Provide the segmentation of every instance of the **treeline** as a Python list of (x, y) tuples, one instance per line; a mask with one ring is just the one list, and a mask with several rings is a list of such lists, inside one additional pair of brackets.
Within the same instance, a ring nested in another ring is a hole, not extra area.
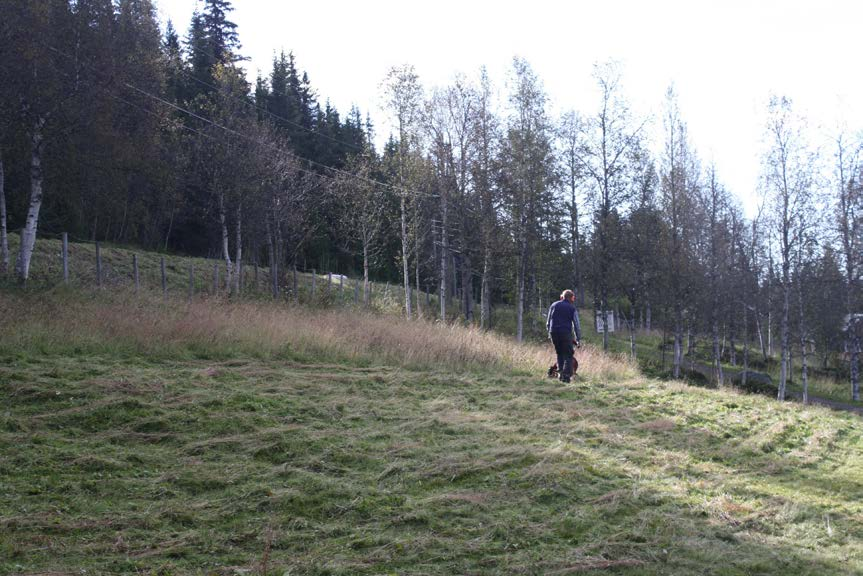
[[(842, 371), (858, 400), (861, 296), (859, 286), (863, 254), (861, 139), (838, 133), (830, 150), (812, 148), (806, 126), (785, 97), (770, 101), (759, 214), (748, 220), (712, 165), (704, 165), (690, 140), (672, 88), (657, 119), (637, 118), (624, 99), (618, 65), (596, 65), (593, 81), (599, 95), (597, 108), (552, 116), (542, 84), (527, 62), (515, 57), (506, 86), (496, 88), (483, 70), (440, 87), (424, 87), (411, 65), (393, 68), (383, 81), (385, 104), (395, 129), (382, 150), (375, 149), (372, 123), (355, 107), (345, 117), (319, 97), (291, 54), (277, 54), (269, 75), (247, 83), (239, 37), (226, 0), (206, 0), (181, 38), (170, 22), (162, 34), (150, 0), (29, 0), (2, 3), (2, 157), (6, 186), (3, 220), (22, 235), (15, 273), (24, 282), (37, 229), (224, 259), (228, 287), (239, 291), (238, 267), (251, 258), (275, 269), (272, 293), (279, 296), (287, 270), (297, 266), (403, 282), (405, 316), (432, 315), (492, 326), (496, 305), (514, 309), (516, 337), (543, 330), (542, 311), (563, 287), (574, 287), (581, 303), (606, 319), (610, 312), (630, 330), (663, 330), (673, 342), (673, 375), (678, 376), (696, 337), (709, 338), (717, 380), (722, 380), (722, 362), (746, 366), (756, 354), (765, 363), (779, 353), (781, 396), (792, 366), (800, 370), (805, 390), (808, 367), (815, 363)], [(440, 310), (424, 310), (419, 289), (438, 293)], [(648, 141), (650, 122), (663, 126), (663, 142)]]

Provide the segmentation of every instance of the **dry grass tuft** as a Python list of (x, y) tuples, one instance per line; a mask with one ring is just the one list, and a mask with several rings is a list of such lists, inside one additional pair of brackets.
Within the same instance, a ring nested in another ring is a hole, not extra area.
[[(349, 309), (329, 310), (289, 307), (271, 303), (206, 300), (192, 303), (166, 302), (143, 297), (136, 299), (102, 296), (103, 300), (77, 298), (53, 299), (37, 303), (32, 297), (1, 294), (0, 302), (0, 329), (19, 341), (6, 341), (11, 350), (35, 339), (45, 350), (109, 342), (143, 353), (173, 352), (179, 349), (229, 358), (235, 352), (292, 357), (311, 356), (318, 360), (327, 358), (372, 361), (425, 369), (441, 368), (454, 369), (491, 368), (524, 370), (533, 373), (543, 373), (553, 358), (551, 346), (515, 343), (509, 338), (496, 333), (458, 325), (420, 321), (407, 322), (394, 315), (378, 315)], [(638, 369), (626, 357), (605, 354), (591, 346), (585, 346), (576, 352), (580, 363), (579, 376), (601, 380), (618, 380), (636, 375)], [(216, 378), (221, 371), (214, 369), (205, 375)]]
[(638, 427), (641, 429), (651, 431), (667, 431), (671, 430), (675, 428), (675, 422), (671, 420), (667, 419), (659, 419), (640, 424)]

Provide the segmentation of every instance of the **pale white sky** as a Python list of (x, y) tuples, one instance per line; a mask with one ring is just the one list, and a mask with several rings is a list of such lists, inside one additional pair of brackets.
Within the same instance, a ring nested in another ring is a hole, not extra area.
[[(472, 75), (484, 64), (502, 94), (514, 54), (527, 58), (546, 86), (554, 115), (570, 108), (589, 113), (595, 94), (591, 75), (592, 63), (614, 58), (624, 63), (624, 87), (635, 112), (654, 115), (655, 148), (662, 132), (659, 117), (666, 88), (673, 81), (694, 143), (705, 163), (715, 162), (720, 178), (741, 200), (749, 216), (754, 212), (766, 102), (771, 93), (788, 95), (809, 119), (811, 140), (826, 147), (840, 119), (853, 130), (863, 129), (863, 77), (860, 73), (859, 25), (863, 20), (863, 1), (808, 1), (571, 1), (382, 0), (362, 2), (355, 0), (306, 1), (234, 0), (233, 21), (237, 23), (250, 77), (269, 74), (274, 51), (293, 51), (301, 69), (306, 71), (322, 102), (326, 97), (344, 114), (353, 103), (371, 114), (380, 138), (390, 133), (386, 115), (380, 110), (380, 83), (391, 65), (413, 63), (426, 88), (447, 83), (457, 71)], [(201, 0), (156, 0), (163, 23), (170, 17), (181, 36), (185, 36), (193, 9)]]

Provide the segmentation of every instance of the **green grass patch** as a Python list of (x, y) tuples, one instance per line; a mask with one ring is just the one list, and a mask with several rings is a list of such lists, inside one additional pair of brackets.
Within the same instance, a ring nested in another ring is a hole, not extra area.
[[(103, 333), (77, 333), (52, 348), (50, 333), (1, 345), (0, 380), (0, 573), (291, 574), (564, 574), (592, 571), (617, 574), (848, 574), (863, 570), (863, 454), (860, 450), (863, 427), (859, 417), (640, 377), (614, 379), (589, 377), (569, 386), (495, 365), (462, 370), (459, 364), (421, 367), (351, 357), (318, 356), (308, 347), (301, 362), (289, 354), (262, 353), (240, 339), (226, 346), (197, 335), (149, 348), (115, 343)], [(157, 305), (152, 314), (171, 314)], [(40, 331), (23, 321), (20, 329)]]

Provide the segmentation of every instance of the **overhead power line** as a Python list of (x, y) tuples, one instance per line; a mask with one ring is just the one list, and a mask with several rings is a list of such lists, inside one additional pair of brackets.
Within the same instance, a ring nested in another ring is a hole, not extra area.
[[(362, 152), (362, 147), (333, 137), (286, 118), (271, 111), (266, 108), (239, 96), (229, 95), (231, 99), (238, 101), (259, 111), (264, 113), (273, 118), (281, 121), (306, 131), (309, 133)], [(188, 78), (204, 86), (217, 91), (218, 87), (197, 77), (185, 69), (178, 70)]]
[[(122, 82), (122, 85), (143, 95), (207, 124), (211, 125), (237, 137), (292, 156), (299, 161), (305, 162), (310, 166), (315, 166), (350, 178), (386, 188), (402, 194), (413, 196), (433, 196), (422, 192), (401, 187), (370, 178), (365, 177), (300, 156), (291, 150), (286, 150), (278, 146), (261, 141), (212, 120), (128, 82)], [(49, 49), (72, 60), (77, 61), (74, 56), (53, 46), (44, 45)], [(129, 101), (109, 92), (114, 97), (128, 105), (134, 105)], [(93, 65), (86, 63), (81, 64), (93, 69)], [(204, 135), (204, 133), (193, 129), (196, 133)], [(328, 177), (319, 172), (313, 173)], [(143, 110), (139, 105), (134, 107)], [(107, 86), (102, 88), (107, 90)]]

